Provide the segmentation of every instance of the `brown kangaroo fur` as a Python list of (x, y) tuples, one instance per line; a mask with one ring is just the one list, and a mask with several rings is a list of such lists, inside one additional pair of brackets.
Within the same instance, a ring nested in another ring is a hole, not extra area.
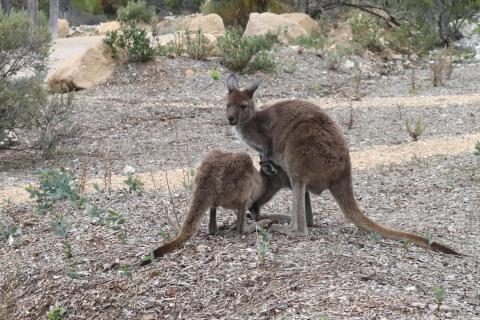
[(320, 194), (327, 189), (331, 192), (346, 217), (364, 231), (379, 233), (382, 237), (395, 240), (409, 240), (419, 246), (450, 254), (461, 255), (452, 249), (412, 233), (394, 230), (374, 222), (361, 211), (355, 200), (352, 186), (351, 165), (348, 146), (341, 130), (330, 117), (316, 105), (306, 101), (294, 100), (278, 102), (263, 110), (256, 109), (252, 96), (260, 84), (257, 80), (248, 88), (241, 91), (236, 77), (232, 73), (227, 81), (228, 94), (226, 116), (230, 125), (234, 126), (245, 143), (284, 170), (290, 179), (293, 195), (293, 212), (288, 226), (273, 224), (271, 230), (294, 235), (306, 235), (308, 232), (306, 220), (304, 195), (307, 190), (316, 194)]
[[(179, 233), (176, 238), (153, 251), (153, 257), (158, 258), (181, 247), (186, 241), (196, 234), (200, 226), (205, 211), (210, 207), (209, 233), (213, 235), (217, 231), (216, 216), (216, 207), (222, 207), (228, 209), (233, 209), (237, 211), (236, 231), (240, 234), (255, 232), (255, 224), (247, 225), (246, 218), (246, 210), (251, 207), (254, 201), (269, 188), (278, 189), (272, 185), (288, 185), (288, 178), (283, 171), (279, 171), (276, 175), (269, 177), (260, 173), (255, 167), (250, 156), (245, 153), (229, 153), (217, 150), (209, 151), (198, 168), (195, 177), (195, 189), (189, 210)], [(266, 227), (273, 223), (271, 219), (288, 221), (290, 217), (283, 215), (272, 215), (256, 223)], [(143, 260), (142, 265), (148, 264), (151, 260)]]

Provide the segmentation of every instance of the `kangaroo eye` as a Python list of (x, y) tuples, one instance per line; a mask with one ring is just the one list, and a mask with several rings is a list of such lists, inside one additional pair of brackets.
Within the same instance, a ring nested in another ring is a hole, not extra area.
[(240, 109), (246, 109), (248, 105), (243, 104), (239, 106), (242, 108)]

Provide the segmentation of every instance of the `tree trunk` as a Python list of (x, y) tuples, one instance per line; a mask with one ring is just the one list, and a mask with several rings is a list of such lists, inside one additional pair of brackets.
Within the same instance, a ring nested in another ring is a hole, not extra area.
[(2, 8), (4, 13), (8, 13), (10, 9), (9, 0), (2, 0)]
[(50, 0), (49, 6), (50, 8), (49, 9), (50, 29), (52, 37), (52, 39), (56, 39), (57, 37), (57, 25), (59, 6), (59, 0)]
[(33, 29), (34, 28), (36, 28), (38, 24), (38, 0), (28, 0), (28, 11), (30, 19), (31, 19)]

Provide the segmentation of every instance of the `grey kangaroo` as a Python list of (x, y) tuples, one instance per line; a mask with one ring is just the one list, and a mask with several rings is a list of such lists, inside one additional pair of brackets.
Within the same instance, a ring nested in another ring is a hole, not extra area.
[(234, 126), (242, 140), (249, 146), (261, 154), (264, 159), (268, 159), (283, 169), (289, 178), (293, 194), (293, 212), (288, 226), (275, 224), (270, 228), (274, 231), (294, 235), (304, 235), (308, 233), (305, 209), (305, 194), (307, 190), (315, 194), (319, 194), (328, 189), (347, 218), (364, 231), (379, 233), (382, 237), (395, 240), (408, 240), (416, 245), (449, 254), (460, 255), (458, 252), (443, 245), (412, 233), (394, 230), (373, 221), (361, 211), (355, 200), (352, 186), (351, 165), (348, 146), (341, 130), (331, 118), (316, 105), (307, 101), (293, 100), (278, 102), (263, 110), (258, 110), (252, 98), (260, 83), (256, 80), (245, 90), (240, 89), (236, 76), (232, 74), (227, 80), (228, 91), (226, 117), (230, 125)]
[[(248, 225), (246, 221), (246, 210), (252, 206), (253, 202), (263, 194), (267, 194), (266, 190), (278, 190), (289, 185), (289, 179), (281, 169), (275, 175), (269, 176), (256, 169), (250, 156), (245, 153), (230, 153), (217, 150), (209, 151), (197, 169), (195, 180), (195, 188), (189, 210), (184, 220), (181, 230), (176, 238), (153, 251), (153, 257), (158, 258), (179, 248), (198, 231), (205, 211), (210, 207), (210, 218), (208, 228), (209, 234), (217, 232), (216, 213), (217, 207), (236, 210), (237, 214), (236, 229), (239, 234), (255, 232), (255, 224)], [(289, 221), (290, 217), (286, 215), (277, 215), (273, 214), (258, 222), (259, 225), (268, 226), (273, 222), (269, 219)], [(144, 265), (151, 263), (150, 258), (140, 263)]]

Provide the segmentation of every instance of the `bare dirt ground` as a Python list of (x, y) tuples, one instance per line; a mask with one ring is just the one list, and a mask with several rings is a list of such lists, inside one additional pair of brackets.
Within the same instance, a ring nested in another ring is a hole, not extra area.
[[(229, 73), (214, 60), (202, 62), (185, 59), (160, 59), (147, 64), (121, 67), (107, 84), (77, 94), (76, 120), (83, 126), (82, 134), (62, 145), (61, 152), (55, 160), (44, 160), (33, 147), (34, 133), (24, 132), (22, 146), (0, 153), (0, 195), (18, 193), (25, 184), (35, 182), (35, 169), (64, 166), (81, 175), (86, 164), (86, 178), (101, 180), (111, 161), (118, 189), (107, 193), (88, 193), (89, 206), (108, 208), (124, 214), (125, 221), (119, 229), (96, 220), (67, 203), (60, 203), (46, 216), (38, 214), (33, 203), (21, 201), (6, 203), (0, 208), (0, 221), (5, 225), (22, 227), (22, 234), (12, 241), (0, 240), (0, 319), (43, 319), (51, 306), (60, 306), (67, 311), (66, 319), (451, 319), (480, 319), (480, 278), (479, 247), (480, 166), (473, 153), (473, 144), (480, 136), (480, 64), (469, 62), (459, 64), (445, 86), (433, 88), (429, 81), (430, 71), (426, 65), (418, 70), (419, 91), (409, 94), (410, 70), (398, 68), (383, 76), (381, 67), (374, 68), (362, 83), (362, 101), (351, 101), (354, 71), (327, 71), (323, 60), (312, 54), (297, 55), (293, 50), (281, 49), (277, 54), (281, 66), (275, 75), (244, 75), (239, 78), (243, 85), (257, 77), (263, 79), (257, 97), (260, 104), (292, 97), (314, 100), (342, 125), (352, 150), (354, 188), (361, 207), (375, 220), (396, 228), (427, 235), (468, 255), (461, 258), (439, 254), (373, 236), (359, 231), (345, 219), (328, 193), (313, 198), (315, 225), (306, 239), (296, 239), (273, 234), (265, 254), (260, 249), (256, 234), (238, 238), (232, 229), (215, 236), (206, 235), (206, 226), (182, 249), (142, 269), (137, 264), (141, 258), (164, 240), (173, 237), (187, 206), (188, 190), (172, 176), (168, 189), (160, 180), (163, 172), (175, 172), (182, 178), (181, 169), (193, 167), (210, 148), (251, 152), (236, 137), (224, 121), (224, 82)], [(121, 191), (122, 168), (132, 165), (150, 187), (137, 196)], [(72, 257), (65, 257), (63, 240), (54, 234), (51, 222), (57, 213), (63, 213), (69, 227), (68, 242), (72, 247)], [(263, 211), (289, 213), (291, 194), (284, 190)], [(412, 142), (405, 129), (405, 122), (419, 120), (427, 125), (418, 143)], [(220, 223), (232, 224), (235, 216), (229, 211), (219, 211)], [(213, 81), (208, 72), (216, 66), (222, 73), (221, 81)], [(434, 288), (444, 289), (443, 304), (439, 306)], [(193, 76), (186, 76), (185, 70), (193, 70)], [(354, 125), (348, 129), (351, 113)], [(148, 180), (153, 174), (156, 184)]]

